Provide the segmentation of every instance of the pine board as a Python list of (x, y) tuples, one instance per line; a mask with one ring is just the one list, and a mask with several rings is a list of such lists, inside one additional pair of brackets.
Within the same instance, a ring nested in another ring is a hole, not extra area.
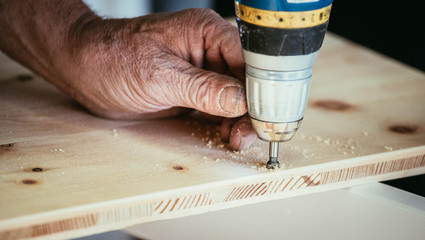
[(204, 120), (195, 114), (178, 118), (144, 121), (110, 121), (93, 116), (72, 100), (36, 76), (31, 79), (17, 75), (29, 73), (6, 58), (1, 58), (0, 78), (0, 239), (41, 238), (69, 238), (126, 227), (135, 224), (190, 215), (248, 204), (316, 192), (425, 173), (425, 74), (420, 72), (328, 33), (314, 69), (310, 100), (301, 128), (292, 141), (283, 145), (279, 152), (285, 168), (274, 172), (263, 170), (267, 155), (267, 144), (259, 140), (248, 150), (233, 153), (217, 136), (218, 125)]
[(306, 195), (293, 198), (287, 198), (247, 205), (229, 209), (168, 220), (137, 225), (123, 230), (127, 233), (140, 239), (209, 240), (227, 240), (242, 239), (246, 240), (271, 239), (333, 239), (356, 240), (363, 239), (396, 240), (423, 240), (425, 235), (425, 198), (376, 182), (358, 186)]

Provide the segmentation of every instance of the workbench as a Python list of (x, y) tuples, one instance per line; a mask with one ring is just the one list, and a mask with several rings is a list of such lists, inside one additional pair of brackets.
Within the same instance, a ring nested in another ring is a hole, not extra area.
[(0, 60), (0, 239), (38, 238), (42, 239), (73, 238), (154, 221), (176, 218), (256, 203), (342, 188), (425, 173), (425, 74), (332, 34), (328, 33), (313, 71), (311, 94), (303, 123), (292, 141), (283, 144), (279, 154), (285, 166), (276, 171), (265, 170), (264, 164), (267, 159), (267, 144), (259, 140), (248, 150), (233, 152), (219, 137), (217, 123), (209, 122), (197, 114), (174, 118), (140, 121), (113, 121), (96, 117), (39, 77), (3, 56)]

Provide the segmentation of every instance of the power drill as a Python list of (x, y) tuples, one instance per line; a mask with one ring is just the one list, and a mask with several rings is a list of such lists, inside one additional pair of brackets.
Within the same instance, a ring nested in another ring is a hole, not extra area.
[(278, 155), (279, 143), (289, 141), (293, 136), (299, 127), (303, 118), (308, 99), (312, 69), (325, 35), (330, 15), (332, 0), (235, 0), (235, 9), (244, 59), (246, 63), (246, 89), (248, 112), (255, 130), (259, 138), (269, 142), (269, 160), (266, 165), (268, 169), (275, 169), (279, 167)]

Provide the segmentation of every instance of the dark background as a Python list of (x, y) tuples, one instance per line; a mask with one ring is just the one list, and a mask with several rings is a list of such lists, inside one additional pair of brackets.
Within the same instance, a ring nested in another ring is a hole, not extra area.
[[(332, 8), (328, 30), (362, 45), (367, 47), (405, 63), (420, 70), (425, 71), (425, 8), (416, 1), (374, 0), (375, 1), (334, 0)], [(224, 17), (234, 16), (234, 4), (232, 0), (216, 0), (214, 5), (216, 11)]]
[[(419, 4), (419, 1), (415, 1), (375, 0), (371, 1), (351, 0), (334, 0), (332, 8), (328, 30), (352, 41), (395, 59), (419, 70), (425, 71), (425, 15), (423, 4)], [(425, 175), (417, 176), (383, 182), (385, 183), (410, 192), (423, 196), (425, 196)], [(214, 9), (224, 17), (234, 16), (234, 3), (230, 0), (216, 0)]]

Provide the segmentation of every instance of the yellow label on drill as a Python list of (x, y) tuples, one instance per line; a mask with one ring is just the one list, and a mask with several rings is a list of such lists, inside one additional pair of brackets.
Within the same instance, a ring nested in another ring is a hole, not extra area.
[(294, 29), (297, 28), (305, 28), (317, 26), (326, 22), (329, 20), (331, 8), (332, 4), (323, 8), (318, 9), (309, 11), (288, 12), (282, 11), (273, 11), (254, 8), (241, 4), (235, 0), (235, 6), (236, 16), (242, 20), (248, 23), (265, 27)]

